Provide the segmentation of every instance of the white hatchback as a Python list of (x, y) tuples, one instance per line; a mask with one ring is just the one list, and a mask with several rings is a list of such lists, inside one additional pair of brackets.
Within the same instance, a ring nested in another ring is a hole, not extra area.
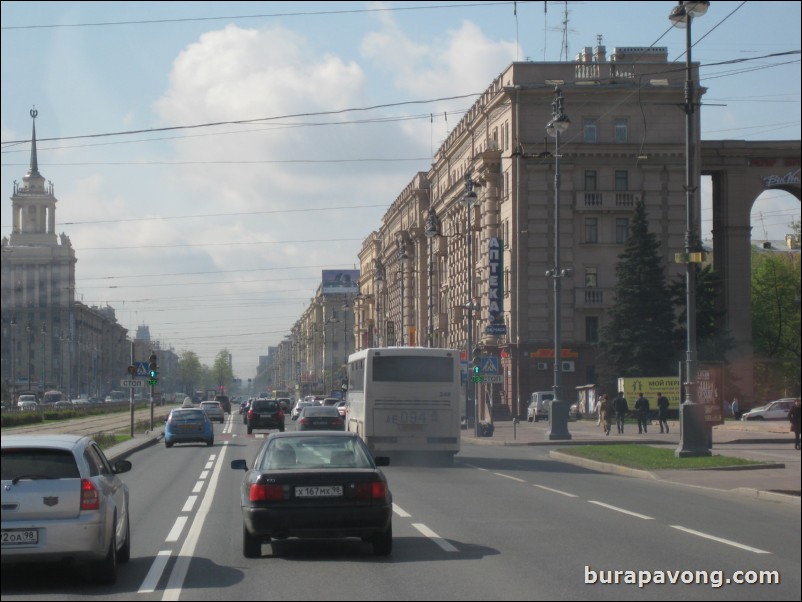
[(786, 420), (789, 412), (794, 403), (794, 398), (787, 398), (770, 402), (763, 406), (757, 407), (743, 414), (741, 418), (742, 421), (782, 420)]

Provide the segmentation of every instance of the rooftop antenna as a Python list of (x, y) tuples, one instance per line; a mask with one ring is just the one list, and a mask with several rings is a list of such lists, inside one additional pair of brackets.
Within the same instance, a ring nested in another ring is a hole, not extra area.
[[(560, 27), (556, 27), (546, 28), (556, 31), (560, 31), (562, 35), (562, 40), (560, 54), (560, 60), (569, 61), (568, 52), (569, 52), (568, 43), (568, 33), (577, 33), (577, 30), (569, 28), (569, 20), (568, 1), (564, 1), (562, 4), (564, 5), (563, 14), (563, 19)], [(544, 2), (544, 17), (545, 19), (546, 7)], [(545, 47), (544, 49), (544, 63), (545, 61)], [(544, 36), (544, 45), (545, 43), (545, 34)]]

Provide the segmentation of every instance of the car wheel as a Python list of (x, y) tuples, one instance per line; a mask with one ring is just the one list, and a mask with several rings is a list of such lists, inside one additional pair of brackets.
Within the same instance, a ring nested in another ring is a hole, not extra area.
[(253, 430), (251, 426), (249, 425), (248, 424), (247, 430), (247, 434), (252, 434), (252, 430)]
[(539, 421), (539, 417), (536, 415), (534, 415), (533, 420), (534, 422), (538, 422)]
[(533, 418), (531, 415), (527, 417), (528, 422), (533, 422)]
[(210, 440), (206, 442), (207, 446), (210, 447), (214, 444), (214, 440), (212, 437)]
[(374, 555), (379, 556), (387, 556), (391, 554), (392, 550), (392, 523), (388, 527), (384, 532), (378, 533), (373, 536), (373, 547)]
[(117, 559), (119, 563), (127, 563), (130, 559), (131, 543), (130, 524), (130, 520), (127, 516), (126, 521), (126, 531), (124, 543), (120, 549), (117, 553)]
[(283, 424), (281, 424), (278, 429), (280, 432), (284, 432), (285, 428)]
[(94, 573), (92, 577), (93, 581), (99, 584), (107, 585), (111, 585), (115, 583), (117, 578), (117, 558), (116, 535), (115, 529), (113, 529), (109, 549), (105, 558), (101, 561), (94, 564), (92, 568)]
[(173, 443), (165, 440), (165, 447), (167, 448), (171, 448), (173, 445)]
[(261, 555), (261, 539), (251, 534), (243, 524), (243, 555), (247, 558), (259, 558)]

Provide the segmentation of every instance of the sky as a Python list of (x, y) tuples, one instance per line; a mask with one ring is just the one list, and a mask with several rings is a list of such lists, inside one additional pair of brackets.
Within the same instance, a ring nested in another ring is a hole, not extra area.
[[(68, 234), (76, 251), (76, 296), (84, 304), (114, 307), (119, 322), (132, 333), (143, 324), (164, 348), (194, 352), (209, 366), (222, 348), (230, 351), (236, 377), (254, 377), (259, 356), (286, 337), (317, 291), (323, 269), (359, 269), (357, 251), (416, 172), (429, 170), (435, 151), (481, 92), (514, 60), (560, 61), (601, 40), (609, 52), (616, 46), (667, 46), (669, 61), (684, 65), (685, 31), (671, 28), (668, 17), (674, 2), (195, 2), (2, 2), (1, 134), (2, 152), (0, 235), (10, 235), (12, 185), (26, 174), (30, 162), (31, 110), (35, 106), (39, 172), (53, 184), (57, 199), (56, 232)], [(702, 139), (800, 140), (800, 2), (712, 2), (707, 14), (693, 21), (693, 60), (701, 64), (701, 84), (708, 89), (701, 112)], [(800, 217), (800, 203), (788, 194), (773, 192), (762, 195), (753, 208), (753, 238), (781, 240)], [(702, 236), (710, 239), (709, 182), (702, 180)]]

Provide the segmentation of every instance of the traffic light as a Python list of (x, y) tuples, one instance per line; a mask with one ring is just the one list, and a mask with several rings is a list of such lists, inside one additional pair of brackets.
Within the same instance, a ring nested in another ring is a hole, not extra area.
[(475, 346), (473, 350), (472, 360), (471, 365), (471, 379), (475, 382), (482, 382), (481, 369), (481, 350), (479, 346)]
[(150, 381), (154, 381), (149, 383), (155, 385), (158, 381), (158, 373), (157, 356), (155, 353), (151, 353), (149, 360), (148, 373)]

